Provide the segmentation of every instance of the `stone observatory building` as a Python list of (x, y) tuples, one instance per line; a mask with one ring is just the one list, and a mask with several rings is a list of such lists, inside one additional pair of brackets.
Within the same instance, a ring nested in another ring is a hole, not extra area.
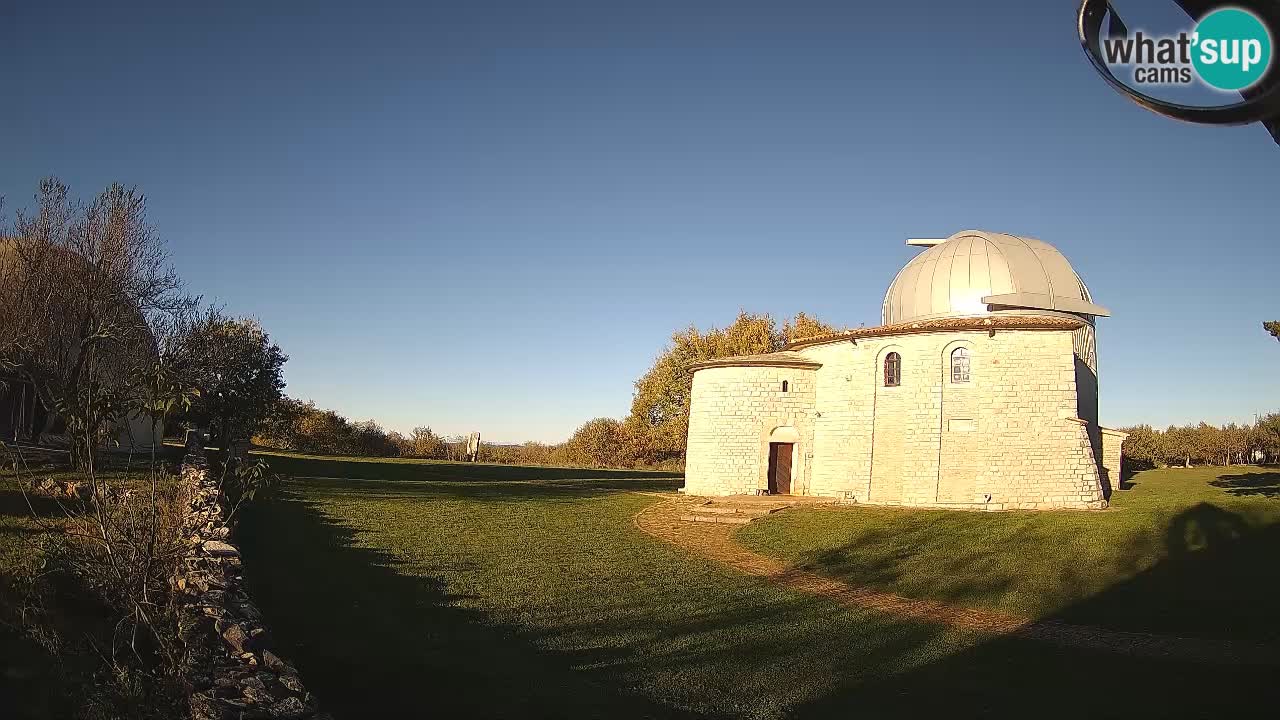
[(1035, 239), (982, 231), (963, 231), (943, 240), (911, 240), (907, 244), (928, 247), (905, 266), (891, 282), (882, 307), (883, 325), (793, 341), (781, 352), (715, 359), (694, 365), (688, 437), (685, 493), (699, 496), (772, 493), (831, 497), (862, 503), (992, 510), (1103, 507), (1120, 475), (1121, 433), (1100, 427), (1094, 319), (1107, 316), (1068, 261), (1053, 245)]

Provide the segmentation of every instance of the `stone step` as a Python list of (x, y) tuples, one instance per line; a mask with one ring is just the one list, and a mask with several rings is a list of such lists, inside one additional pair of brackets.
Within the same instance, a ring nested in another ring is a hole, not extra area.
[(750, 523), (753, 518), (743, 515), (692, 514), (679, 516), (681, 521), (698, 522), (708, 522), (712, 523), (741, 525)]
[(742, 515), (750, 517), (761, 517), (775, 511), (775, 509), (757, 507), (747, 508), (728, 506), (698, 506), (691, 509), (691, 512), (698, 513), (725, 515)]

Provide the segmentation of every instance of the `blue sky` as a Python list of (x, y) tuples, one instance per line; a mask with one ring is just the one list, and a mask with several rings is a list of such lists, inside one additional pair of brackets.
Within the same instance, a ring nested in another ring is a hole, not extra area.
[[(1280, 150), (1259, 126), (1223, 129), (1185, 125), (1144, 112), (1115, 95), (1087, 65), (1074, 36), (1074, 2), (991, 2), (974, 18), (969, 3), (888, 2), (873, 14), (850, 2), (599, 2), (301, 3), (110, 6), (15, 2), (0, 10), (0, 188), (10, 211), (29, 204), (38, 178), (56, 174), (86, 197), (113, 180), (140, 187), (149, 197), (152, 218), (193, 290), (261, 320), (289, 354), (288, 393), (401, 431), (423, 423), (449, 433), (478, 429), (490, 440), (561, 440), (586, 418), (627, 413), (633, 384), (676, 328), (728, 324), (740, 308), (785, 317), (802, 310), (834, 323), (873, 325), (892, 275), (915, 253), (902, 240), (974, 227), (1040, 237), (1061, 248), (1113, 316), (1098, 323), (1104, 424), (1245, 420), (1280, 407), (1280, 345), (1260, 330), (1262, 319), (1279, 319), (1280, 205), (1275, 199)], [(1130, 0), (1132, 28), (1162, 4)]]

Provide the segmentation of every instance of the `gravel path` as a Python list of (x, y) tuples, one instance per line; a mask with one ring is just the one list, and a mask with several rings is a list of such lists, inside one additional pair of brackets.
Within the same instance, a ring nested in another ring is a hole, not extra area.
[(929, 600), (915, 599), (856, 586), (794, 567), (776, 559), (751, 551), (734, 540), (736, 526), (705, 522), (689, 522), (678, 519), (703, 500), (669, 495), (664, 501), (651, 504), (634, 517), (635, 526), (645, 533), (699, 555), (751, 575), (760, 576), (791, 589), (826, 597), (850, 606), (875, 610), (917, 621), (940, 624), (968, 631), (1027, 638), (1067, 647), (1114, 652), (1135, 656), (1235, 664), (1280, 664), (1280, 648), (1216, 638), (1187, 637), (1123, 631), (1095, 626), (1035, 620), (988, 610), (960, 607)]

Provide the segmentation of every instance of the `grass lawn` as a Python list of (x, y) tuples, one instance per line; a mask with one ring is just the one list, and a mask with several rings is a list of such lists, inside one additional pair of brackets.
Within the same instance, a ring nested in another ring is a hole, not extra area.
[[(676, 488), (680, 479), (658, 474), (277, 456), (267, 458), (282, 472), (329, 479), (295, 479), (282, 499), (249, 509), (239, 529), (248, 581), (282, 652), (296, 663), (324, 706), (339, 718), (392, 717), (882, 717), (935, 713), (1014, 716), (1216, 715), (1278, 700), (1272, 669), (1154, 661), (1059, 649), (1025, 640), (993, 639), (847, 607), (775, 586), (688, 555), (634, 529), (632, 516), (657, 498), (633, 492)], [(852, 536), (862, 522), (884, 522), (881, 533), (892, 534), (893, 517), (909, 528), (918, 513), (804, 511), (791, 511), (742, 533), (757, 548), (791, 536), (811, 545), (795, 557), (805, 563), (823, 555), (821, 523)], [(1113, 513), (1044, 515), (1041, 530), (1024, 529), (1018, 555), (1035, 568), (1048, 547), (1076, 541), (1059, 534), (1114, 520), (1134, 510), (1123, 499)], [(959, 575), (938, 585), (1014, 586), (1024, 581), (1014, 568), (994, 583), (970, 574), (988, 566), (955, 564), (941, 553), (937, 573)], [(1223, 512), (1246, 518), (1244, 536), (1264, 528), (1271, 500), (1234, 498), (1221, 492)], [(1192, 490), (1164, 497), (1170, 521), (1198, 505)], [(954, 598), (1008, 608), (997, 592), (974, 590)], [(1094, 540), (1124, 554), (1131, 534), (1097, 532)], [(998, 528), (1021, 516), (966, 514), (955, 523), (986, 521)], [(1160, 494), (1158, 483), (1139, 478), (1131, 498)], [(1059, 599), (1042, 605), (1065, 614), (1082, 603)], [(1129, 574), (1104, 568), (1117, 583), (1143, 572), (1136, 564)], [(1077, 564), (1077, 574), (1089, 575), (1087, 561), (1107, 555), (1100, 549)], [(1034, 569), (1025, 581), (1046, 585)], [(1015, 568), (1013, 559), (989, 567)]]
[[(62, 662), (19, 628), (26, 598), (18, 586), (20, 576), (39, 568), (43, 535), (60, 527), (63, 514), (57, 502), (48, 498), (21, 493), (18, 476), (0, 469), (0, 718), (71, 718), (76, 710), (76, 691), (70, 687), (70, 678), (93, 667), (80, 656), (71, 659), (72, 647), (79, 651), (79, 637), (71, 637)], [(48, 598), (50, 612), (58, 615), (60, 629), (91, 624), (85, 613), (90, 611), (74, 598)], [(38, 467), (25, 477), (75, 479), (71, 473)]]
[[(68, 590), (57, 582), (56, 591), (45, 594), (42, 601), (44, 615), (57, 627), (58, 643), (38, 644), (23, 630), (23, 620), (32, 618), (28, 595), (22, 590), (20, 578), (32, 572), (43, 572), (42, 553), (47, 533), (60, 531), (66, 518), (62, 504), (50, 498), (23, 492), (19, 483), (46, 478), (62, 481), (82, 481), (82, 475), (65, 470), (66, 454), (42, 454), (26, 449), (25, 470), (17, 475), (10, 469), (0, 469), (0, 718), (62, 719), (76, 717), (81, 708), (84, 686), (99, 669), (98, 652), (87, 639), (92, 634), (100, 636), (109, 624), (101, 606), (78, 590)], [(129, 458), (104, 458), (102, 478), (116, 482), (143, 482), (121, 471)], [(68, 500), (73, 509), (78, 504)]]
[(670, 491), (682, 485), (681, 473), (655, 471), (603, 470), (536, 466), (529, 467), (487, 463), (463, 463), (403, 458), (347, 458), (278, 452), (259, 451), (254, 454), (267, 460), (272, 470), (289, 476), (397, 481), (401, 480), (420, 481), (479, 482), (496, 481), (519, 482), (547, 482), (578, 481), (576, 487), (586, 487), (583, 481), (597, 481), (596, 485), (610, 485), (619, 480), (631, 480), (626, 489), (653, 489)]
[(992, 514), (869, 507), (784, 513), (744, 528), (737, 539), (752, 549), (854, 584), (967, 606), (992, 608), (1021, 615), (1153, 632), (1280, 638), (1280, 624), (1273, 613), (1280, 604), (1280, 579), (1274, 569), (1280, 553), (1280, 471), (1252, 467), (1150, 470), (1135, 475), (1130, 488), (1113, 494), (1111, 509), (1104, 512), (1013, 512)]

